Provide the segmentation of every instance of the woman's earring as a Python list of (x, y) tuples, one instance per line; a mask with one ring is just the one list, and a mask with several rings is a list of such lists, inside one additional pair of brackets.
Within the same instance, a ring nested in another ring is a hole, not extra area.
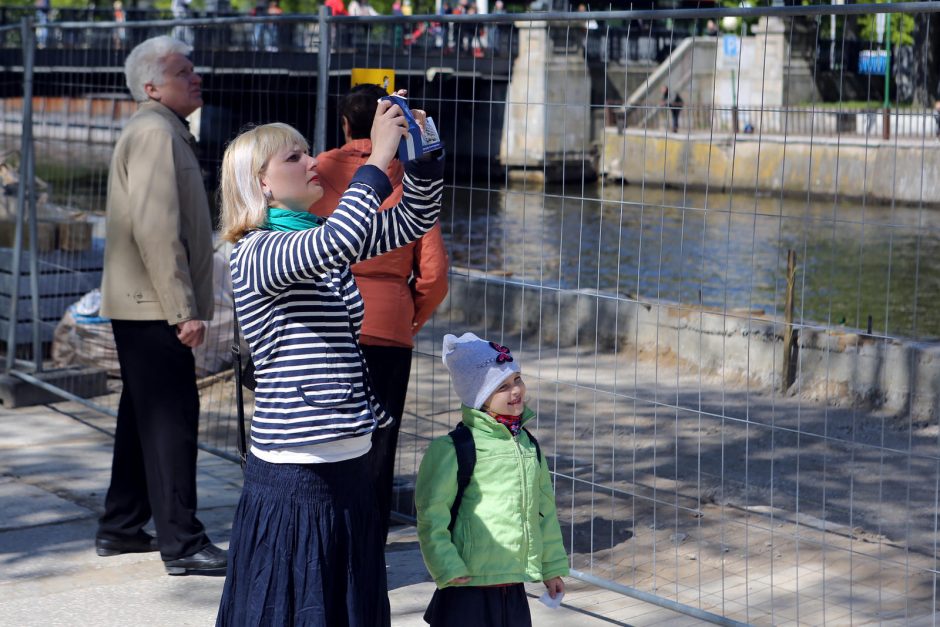
[(268, 204), (273, 200), (273, 195), (271, 191), (269, 190), (263, 190), (263, 195), (265, 199)]

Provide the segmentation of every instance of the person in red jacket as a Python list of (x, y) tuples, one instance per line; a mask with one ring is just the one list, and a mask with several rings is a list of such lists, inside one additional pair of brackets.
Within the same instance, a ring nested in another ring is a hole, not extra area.
[(324, 5), (325, 6), (331, 9), (333, 16), (341, 16), (348, 15), (346, 7), (343, 0), (325, 0)]
[[(376, 394), (395, 422), (387, 428), (373, 432), (373, 466), (384, 536), (388, 533), (388, 516), (391, 509), (395, 454), (410, 374), (414, 336), (430, 318), (447, 293), (449, 263), (439, 223), (417, 241), (375, 258), (353, 265), (352, 270), (364, 302), (365, 311), (360, 340)], [(339, 108), (345, 143), (342, 147), (324, 152), (317, 156), (319, 179), (325, 195), (309, 209), (316, 215), (327, 218), (335, 207), (357, 169), (369, 159), (372, 150), (370, 132), (378, 100), (387, 93), (378, 85), (357, 85), (342, 99)], [(385, 210), (396, 205), (402, 197), (403, 165), (395, 158), (386, 171), (394, 189), (379, 210)]]

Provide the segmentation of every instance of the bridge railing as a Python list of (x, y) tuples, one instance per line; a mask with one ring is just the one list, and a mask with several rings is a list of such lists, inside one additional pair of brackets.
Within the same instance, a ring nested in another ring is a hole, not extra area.
[[(939, 462), (937, 442), (940, 319), (937, 292), (940, 191), (934, 120), (924, 98), (880, 112), (882, 92), (860, 103), (840, 88), (866, 86), (850, 59), (831, 64), (834, 47), (820, 32), (834, 15), (839, 43), (876, 7), (855, 5), (479, 16), (206, 18), (181, 21), (57, 22), (63, 36), (51, 37), (48, 24), (1, 28), (0, 130), (13, 151), (2, 168), (7, 213), (0, 227), (0, 337), (6, 338), (10, 372), (74, 402), (63, 411), (113, 417), (121, 387), (108, 322), (96, 316), (95, 297), (102, 266), (107, 174), (111, 147), (133, 110), (119, 69), (131, 45), (153, 34), (172, 34), (193, 42), (206, 106), (190, 119), (211, 194), (224, 146), (244, 125), (286, 120), (323, 148), (342, 144), (337, 104), (350, 87), (352, 69), (383, 70), (437, 121), (449, 153), (442, 226), (452, 265), (449, 296), (417, 337), (397, 460), (396, 510), (411, 517), (414, 476), (429, 441), (454, 426), (457, 402), (439, 357), (442, 334), (470, 330), (511, 347), (524, 369), (537, 419), (534, 426), (553, 474), (560, 518), (575, 574), (585, 581), (720, 624), (936, 623)], [(233, 315), (225, 245), (216, 252), (216, 316), (196, 357), (201, 401), (200, 445), (233, 459), (236, 429), (230, 345)], [(663, 62), (676, 41), (724, 18), (744, 18), (744, 25), (691, 50), (688, 64)], [(507, 147), (512, 113), (537, 130), (518, 141), (554, 146), (534, 161), (512, 163)], [(939, 2), (876, 6), (935, 33)], [(520, 44), (531, 46), (544, 33), (553, 68), (521, 70)], [(618, 129), (629, 93), (647, 88), (645, 123)], [(903, 65), (888, 95), (907, 79), (933, 100), (930, 73)], [(659, 102), (660, 88), (683, 96), (677, 132), (671, 132), (673, 104)], [(715, 55), (735, 43), (744, 52), (736, 65)], [(614, 622), (635, 618), (594, 607)], [(872, 35), (857, 51), (879, 49)], [(887, 117), (891, 139), (879, 139)]]
[[(477, 55), (513, 57), (517, 51), (515, 27), (512, 23), (489, 24), (486, 16), (480, 16), (476, 24), (445, 22), (435, 19), (394, 26), (377, 25), (343, 28), (343, 40), (336, 42), (339, 47), (351, 48), (380, 45), (405, 51), (438, 49), (446, 56), (453, 56), (458, 48), (475, 49)], [(589, 61), (597, 63), (655, 64), (664, 60), (673, 46), (682, 38), (691, 34), (690, 26), (668, 27), (661, 20), (604, 22), (579, 20), (551, 29), (557, 49), (581, 48)], [(235, 47), (246, 50), (313, 51), (316, 47), (316, 17), (284, 15), (276, 19), (263, 16), (251, 21), (243, 20), (246, 16), (235, 12), (193, 13), (190, 18), (207, 20), (232, 18), (227, 25), (194, 30), (195, 42), (202, 50), (223, 50)], [(110, 45), (109, 39), (117, 37), (114, 32), (61, 25), (82, 22), (115, 23), (114, 10), (95, 8), (59, 8), (44, 10), (28, 6), (0, 7), (0, 24), (17, 22), (26, 17), (32, 17), (37, 25), (37, 44), (40, 49), (102, 48)], [(129, 8), (122, 14), (125, 23), (173, 20), (169, 10)], [(121, 29), (115, 25), (121, 45), (131, 47), (158, 31), (160, 27)], [(10, 40), (0, 44), (13, 49), (19, 48), (18, 41)]]

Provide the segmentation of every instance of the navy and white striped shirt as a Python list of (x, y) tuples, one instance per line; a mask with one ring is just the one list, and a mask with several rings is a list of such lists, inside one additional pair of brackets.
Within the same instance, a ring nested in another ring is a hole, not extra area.
[(357, 343), (364, 307), (349, 265), (414, 241), (430, 229), (439, 215), (442, 192), (442, 160), (406, 163), (402, 202), (385, 212), (376, 211), (392, 190), (386, 174), (372, 165), (361, 166), (332, 216), (317, 228), (295, 232), (251, 231), (235, 244), (230, 262), (237, 320), (248, 343), (256, 370), (255, 410), (251, 425), (252, 446), (264, 450), (278, 450), (365, 435), (390, 421), (368, 384), (366, 367)]

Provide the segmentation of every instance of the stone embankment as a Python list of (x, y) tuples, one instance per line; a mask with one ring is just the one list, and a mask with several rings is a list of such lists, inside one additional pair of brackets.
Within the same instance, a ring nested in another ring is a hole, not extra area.
[[(500, 330), (504, 333), (544, 345), (594, 347), (601, 352), (612, 352), (617, 348), (632, 348), (639, 353), (673, 359), (694, 372), (721, 377), (724, 382), (745, 384), (765, 389), (778, 388), (782, 385), (784, 321), (759, 311), (725, 310), (650, 300), (639, 301), (630, 296), (587, 290), (559, 290), (463, 269), (452, 272), (449, 296), (436, 314), (452, 324)], [(872, 336), (843, 326), (836, 329), (805, 322), (798, 326), (798, 355), (795, 381), (789, 388), (788, 393), (834, 405), (857, 405), (879, 410), (919, 425), (936, 422), (940, 409), (940, 344)]]
[(940, 179), (929, 174), (940, 170), (940, 145), (932, 136), (884, 140), (870, 136), (821, 136), (718, 134), (703, 131), (672, 133), (656, 130), (608, 128), (603, 135), (600, 170), (605, 176), (648, 185), (665, 185), (726, 192), (756, 190), (802, 197), (865, 199), (871, 202), (940, 205)]

